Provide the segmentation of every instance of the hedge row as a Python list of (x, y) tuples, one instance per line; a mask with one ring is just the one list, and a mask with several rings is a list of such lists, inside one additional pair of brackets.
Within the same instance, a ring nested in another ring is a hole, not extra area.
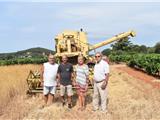
[(131, 55), (127, 54), (129, 55), (125, 54), (127, 55), (123, 54), (125, 55), (111, 55), (109, 56), (111, 61), (113, 62), (117, 62), (117, 63), (121, 62), (125, 62), (129, 65), (128, 66), (140, 69), (145, 71), (149, 74), (156, 75), (158, 74), (159, 76), (160, 72), (160, 54), (137, 54)]
[(4, 60), (0, 60), (0, 66), (9, 65), (22, 64), (41, 64), (47, 61), (47, 58), (18, 58), (20, 59), (16, 59)]

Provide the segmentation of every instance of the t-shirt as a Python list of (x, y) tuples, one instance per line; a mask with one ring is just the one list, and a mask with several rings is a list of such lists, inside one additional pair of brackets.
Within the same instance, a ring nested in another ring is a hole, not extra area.
[(105, 79), (105, 74), (109, 73), (109, 67), (108, 63), (103, 60), (101, 60), (98, 64), (97, 62), (95, 66), (94, 67), (94, 80), (97, 81), (103, 81), (101, 80)]
[(71, 78), (71, 75), (73, 71), (73, 67), (72, 64), (69, 63), (63, 64), (64, 63), (60, 64), (58, 68), (58, 72), (60, 75), (60, 84), (65, 85), (63, 86), (70, 85), (72, 84)]
[(75, 70), (76, 72), (76, 82), (82, 84), (82, 85), (86, 85), (87, 81), (87, 76), (89, 75), (89, 71), (88, 66), (84, 64), (85, 65), (77, 65)]
[(43, 64), (44, 68), (43, 78), (44, 82), (44, 86), (56, 86), (57, 84), (56, 77), (58, 68), (58, 64), (54, 63), (55, 64), (49, 64), (51, 63), (47, 62)]

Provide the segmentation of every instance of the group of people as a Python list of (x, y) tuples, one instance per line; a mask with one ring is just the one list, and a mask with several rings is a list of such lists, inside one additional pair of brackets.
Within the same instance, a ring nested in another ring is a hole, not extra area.
[[(73, 69), (73, 65), (72, 64), (68, 62), (68, 59), (66, 55), (62, 56), (62, 59), (60, 64), (59, 65), (56, 63), (54, 55), (49, 54), (48, 58), (48, 62), (44, 63), (42, 68), (41, 77), (42, 84), (43, 88), (44, 99), (45, 105), (51, 105), (54, 99), (54, 95), (56, 94), (56, 89), (58, 85), (60, 88), (60, 94), (61, 98), (62, 106), (65, 106), (66, 102), (65, 97), (64, 97), (66, 92), (67, 94), (67, 102), (68, 108), (72, 108), (72, 100), (73, 92), (72, 87), (74, 86), (76, 89), (78, 97), (79, 105), (78, 111), (79, 110), (85, 110), (85, 101), (86, 93), (88, 88), (89, 80), (89, 70), (88, 66), (84, 63), (84, 59), (83, 56), (79, 56), (77, 62), (78, 63), (75, 67), (75, 69)], [(93, 79), (94, 83), (93, 102), (93, 111), (100, 110), (104, 111), (102, 112), (107, 112), (107, 87), (109, 76), (109, 66), (107, 58), (103, 56), (99, 51), (95, 55), (96, 63), (94, 67), (94, 75)]]

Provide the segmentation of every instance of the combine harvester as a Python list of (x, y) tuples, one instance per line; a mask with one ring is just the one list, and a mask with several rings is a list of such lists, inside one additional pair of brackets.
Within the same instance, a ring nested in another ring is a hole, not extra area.
[[(83, 55), (88, 63), (89, 62), (94, 62), (91, 60), (95, 59), (90, 56), (89, 57), (89, 52), (96, 49), (109, 44), (115, 41), (117, 41), (122, 40), (131, 36), (132, 37), (134, 37), (136, 35), (134, 31), (131, 30), (131, 31), (126, 32), (116, 35), (113, 37), (102, 42), (98, 43), (94, 45), (90, 45), (88, 42), (86, 33), (81, 29), (80, 31), (65, 31), (62, 33), (58, 34), (55, 38), (55, 48), (56, 52), (55, 56), (59, 59), (58, 61), (60, 61), (60, 58), (64, 55), (67, 55), (69, 59), (69, 62), (73, 64), (74, 66), (77, 62), (77, 58), (79, 55)], [(30, 72), (27, 78), (28, 88), (29, 88), (27, 92), (29, 94), (42, 92), (42, 87), (40, 87), (40, 72), (36, 71), (35, 72), (31, 71)], [(93, 71), (93, 66), (89, 66), (90, 70), (90, 87), (91, 89), (93, 85), (92, 81)], [(92, 61), (89, 61), (90, 60)]]

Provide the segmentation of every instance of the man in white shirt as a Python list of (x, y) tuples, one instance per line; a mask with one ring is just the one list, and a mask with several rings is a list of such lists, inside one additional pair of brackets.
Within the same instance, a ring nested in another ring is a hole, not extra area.
[[(99, 106), (101, 106), (101, 110), (104, 112), (107, 112), (107, 87), (109, 75), (109, 66), (107, 62), (103, 60), (102, 59), (102, 54), (99, 52), (97, 52), (95, 56), (96, 62), (94, 69), (94, 88), (93, 101), (93, 105), (94, 111), (98, 110), (99, 108)], [(101, 103), (100, 105), (98, 104)]]
[(56, 93), (57, 80), (57, 76), (58, 64), (55, 63), (55, 59), (53, 55), (51, 53), (48, 57), (48, 62), (44, 63), (42, 68), (41, 75), (41, 79), (43, 87), (43, 91), (44, 97), (45, 105), (49, 105), (52, 104), (54, 97), (55, 91)]

